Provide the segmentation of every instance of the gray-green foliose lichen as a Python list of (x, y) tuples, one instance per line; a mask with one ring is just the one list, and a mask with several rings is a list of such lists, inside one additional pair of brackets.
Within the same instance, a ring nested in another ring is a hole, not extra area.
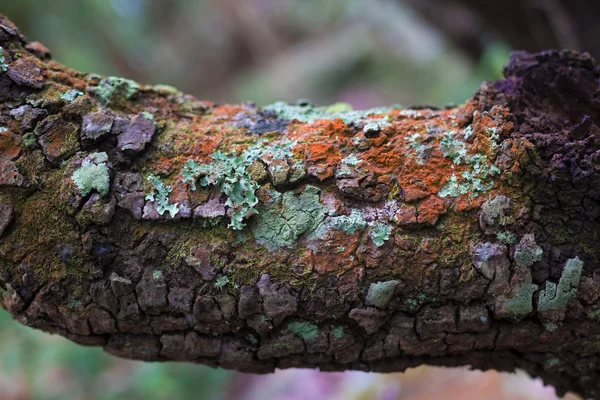
[(547, 281), (545, 289), (540, 292), (538, 303), (538, 311), (543, 312), (551, 310), (559, 310), (565, 308), (570, 298), (575, 295), (578, 289), (583, 263), (578, 257), (568, 260), (562, 272), (558, 285), (556, 283)]
[(157, 212), (161, 215), (163, 215), (165, 211), (168, 211), (172, 219), (178, 212), (178, 203), (170, 204), (168, 196), (172, 189), (169, 185), (165, 185), (160, 179), (159, 177), (151, 173), (147, 178), (152, 187), (152, 191), (144, 199), (155, 202)]
[(309, 340), (316, 339), (318, 335), (318, 327), (316, 324), (309, 322), (292, 322), (287, 325), (287, 330), (292, 332), (296, 334), (300, 337), (305, 340)]
[(402, 107), (397, 105), (366, 110), (353, 110), (350, 105), (343, 103), (338, 103), (331, 106), (321, 107), (315, 107), (306, 102), (294, 105), (283, 102), (277, 102), (264, 107), (265, 110), (271, 110), (277, 113), (280, 118), (291, 120), (296, 120), (306, 123), (312, 123), (318, 120), (324, 119), (331, 120), (339, 118), (346, 124), (357, 124), (361, 122), (365, 123), (364, 128), (365, 132), (383, 129), (389, 125), (387, 118), (371, 119), (368, 117), (375, 115), (386, 114), (395, 109), (399, 109)]
[(108, 155), (104, 152), (99, 153), (93, 153), (87, 156), (83, 161), (80, 167), (73, 173), (72, 177), (73, 181), (80, 191), (83, 196), (85, 196), (93, 190), (96, 190), (99, 194), (103, 196), (108, 193), (110, 184), (110, 177), (108, 167), (106, 163), (108, 160)]
[(0, 49), (0, 71), (2, 72), (6, 72), (8, 69), (8, 64), (6, 64), (6, 59), (4, 54), (4, 50), (1, 46)]
[(374, 244), (378, 247), (381, 247), (390, 237), (392, 230), (391, 226), (377, 221), (374, 225), (369, 228), (369, 235)]
[(98, 86), (87, 87), (89, 92), (94, 94), (95, 96), (101, 104), (106, 105), (112, 100), (121, 96), (125, 100), (130, 99), (139, 89), (139, 85), (137, 82), (127, 79), (119, 77), (107, 77), (99, 82)]
[(79, 96), (85, 95), (84, 94), (84, 93), (78, 90), (76, 90), (74, 89), (61, 94), (59, 97), (62, 99), (67, 101), (70, 102), (72, 101)]
[(294, 248), (301, 234), (313, 232), (325, 218), (325, 209), (320, 202), (319, 197), (320, 189), (308, 185), (301, 194), (295, 195), (292, 191), (283, 193), (279, 201), (273, 205), (261, 207), (260, 212), (255, 218), (250, 227), (256, 239), (268, 248), (276, 249), (282, 247)]
[(391, 299), (394, 294), (396, 288), (399, 282), (395, 280), (389, 280), (391, 281), (377, 282), (370, 284), (366, 298), (366, 305), (375, 306), (379, 308), (385, 308)]

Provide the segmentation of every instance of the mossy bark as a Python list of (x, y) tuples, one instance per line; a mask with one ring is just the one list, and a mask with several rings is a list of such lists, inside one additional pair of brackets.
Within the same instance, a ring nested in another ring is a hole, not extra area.
[(50, 60), (48, 51), (40, 44), (28, 43), (4, 16), (0, 20), (3, 71), (0, 75), (0, 278), (3, 306), (20, 322), (120, 356), (144, 360), (185, 360), (260, 374), (287, 367), (317, 367), (323, 370), (399, 371), (422, 364), (457, 366), (512, 371), (519, 367), (555, 386), (560, 393), (571, 390), (599, 399), (600, 304), (599, 300), (600, 132), (599, 68), (590, 57), (570, 52), (514, 53), (505, 69), (505, 79), (486, 84), (465, 104), (440, 110), (387, 108), (355, 112), (342, 103), (328, 107), (276, 104), (263, 108), (251, 104), (221, 105), (200, 101), (165, 86), (151, 87), (118, 78), (104, 78), (72, 71)]

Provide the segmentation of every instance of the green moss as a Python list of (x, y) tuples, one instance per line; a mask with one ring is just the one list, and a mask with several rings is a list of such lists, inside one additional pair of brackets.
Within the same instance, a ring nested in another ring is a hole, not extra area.
[(378, 247), (381, 247), (390, 237), (392, 230), (392, 226), (379, 222), (377, 222), (374, 226), (370, 227), (369, 231), (369, 235), (374, 244)]
[(502, 243), (509, 245), (516, 243), (518, 240), (518, 238), (516, 234), (512, 232), (508, 231), (504, 231), (496, 234), (496, 239)]
[(95, 95), (95, 96), (101, 104), (106, 105), (111, 101), (128, 100), (139, 90), (139, 84), (134, 81), (128, 79), (117, 77), (108, 77), (102, 80), (101, 80), (98, 86), (88, 88), (89, 91)]
[(178, 203), (170, 204), (168, 195), (173, 190), (169, 185), (165, 185), (160, 179), (159, 177), (151, 173), (147, 178), (150, 183), (152, 187), (152, 191), (150, 194), (146, 195), (145, 199), (151, 201), (155, 202), (157, 211), (161, 215), (163, 215), (165, 211), (168, 211), (172, 219), (178, 212)]
[(294, 248), (298, 239), (303, 234), (313, 232), (325, 218), (325, 209), (321, 204), (319, 198), (320, 189), (312, 186), (306, 186), (303, 192), (297, 196), (291, 191), (283, 194), (280, 202), (272, 206), (261, 208), (260, 214), (256, 217), (251, 226), (251, 229), (256, 239), (268, 248), (274, 249), (283, 247)]
[(541, 312), (564, 309), (566, 307), (569, 300), (577, 292), (581, 274), (583, 263), (578, 257), (568, 260), (563, 270), (558, 284), (551, 282), (546, 282), (546, 288), (540, 292), (538, 303), (538, 311)]
[(82, 162), (81, 167), (74, 172), (72, 176), (73, 181), (84, 196), (94, 190), (98, 191), (99, 194), (103, 196), (109, 192), (110, 178), (108, 168), (106, 164), (108, 157), (106, 153), (102, 152), (103, 153), (92, 153)]
[(37, 146), (37, 142), (35, 134), (32, 132), (28, 132), (23, 135), (22, 140), (24, 145), (26, 149), (30, 150), (35, 148)]
[(393, 280), (389, 280), (391, 281), (378, 282), (370, 284), (366, 298), (366, 304), (375, 306), (381, 308), (385, 308), (393, 295), (399, 281)]
[(287, 330), (292, 332), (296, 334), (300, 337), (305, 340), (311, 340), (317, 338), (318, 334), (318, 327), (316, 324), (308, 322), (293, 322), (288, 324)]

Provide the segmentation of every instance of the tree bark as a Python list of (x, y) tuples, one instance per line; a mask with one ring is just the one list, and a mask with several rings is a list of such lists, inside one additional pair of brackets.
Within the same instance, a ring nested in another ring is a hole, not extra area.
[(142, 360), (184, 360), (248, 372), (267, 373), (277, 368), (317, 367), (325, 371), (355, 369), (380, 372), (398, 371), (425, 364), (511, 371), (519, 367), (555, 386), (560, 394), (568, 390), (599, 399), (600, 304), (599, 299), (600, 134), (599, 69), (591, 57), (571, 52), (514, 53), (505, 68), (505, 79), (484, 84), (466, 104), (441, 110), (389, 108), (354, 112), (341, 103), (329, 107), (277, 104), (262, 108), (251, 104), (219, 105), (199, 100), (164, 86), (149, 87), (120, 78), (105, 78), (73, 71), (49, 59), (48, 51), (39, 43), (29, 43), (4, 16), (0, 20), (0, 102), (0, 283), (3, 305), (20, 323), (64, 336), (80, 344), (98, 346), (115, 355)]

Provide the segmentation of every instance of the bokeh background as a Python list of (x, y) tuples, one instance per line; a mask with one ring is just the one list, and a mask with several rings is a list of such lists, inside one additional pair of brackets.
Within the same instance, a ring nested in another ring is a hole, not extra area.
[[(345, 101), (360, 109), (393, 104), (442, 106), (467, 100), (483, 80), (497, 79), (512, 47), (533, 51), (551, 47), (570, 47), (595, 53), (600, 26), (593, 10), (572, 6), (580, 0), (560, 1), (389, 0), (0, 0), (0, 12), (12, 19), (30, 39), (42, 42), (52, 51), (53, 58), (73, 68), (84, 71), (126, 77), (147, 84), (169, 84), (201, 98), (221, 102), (253, 101), (260, 105), (282, 100), (308, 99), (317, 105)], [(309, 370), (289, 370), (259, 377), (189, 364), (142, 363), (122, 360), (16, 324), (4, 311), (0, 311), (0, 399), (221, 399), (226, 400), (317, 399), (492, 399), (556, 399), (553, 389), (522, 374), (512, 375), (421, 367), (403, 374), (325, 373)]]

